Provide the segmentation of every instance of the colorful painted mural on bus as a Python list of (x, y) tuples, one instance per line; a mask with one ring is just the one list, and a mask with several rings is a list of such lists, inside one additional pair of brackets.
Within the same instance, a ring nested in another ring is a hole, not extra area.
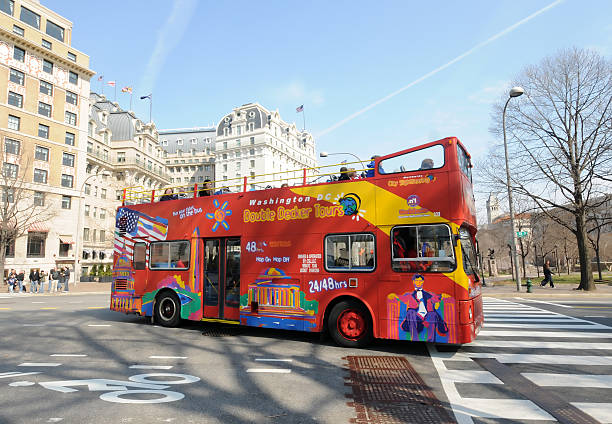
[(256, 278), (254, 282), (248, 285), (247, 292), (240, 297), (240, 320), (242, 324), (261, 327), (276, 328), (310, 331), (315, 327), (316, 314), (318, 313), (318, 300), (306, 300), (306, 295), (301, 289), (299, 282), (294, 280), (279, 268), (269, 268)]
[(133, 309), (135, 304), (134, 295), (134, 278), (132, 264), (131, 260), (126, 253), (118, 257), (113, 267), (113, 286), (110, 304), (110, 309), (113, 310), (123, 312), (131, 312)]
[(448, 294), (438, 294), (424, 290), (425, 277), (420, 274), (416, 274), (411, 278), (415, 289), (400, 295), (392, 293), (387, 296), (388, 330), (388, 336), (392, 339), (446, 343), (456, 343), (455, 300)]
[[(142, 315), (151, 316), (153, 312), (153, 307), (155, 298), (160, 290), (167, 288), (171, 289), (178, 295), (181, 305), (181, 319), (201, 319), (201, 308), (202, 302), (201, 297), (201, 293), (193, 292), (191, 287), (183, 281), (181, 275), (172, 275), (163, 279), (158, 282), (158, 289), (145, 293), (142, 297)], [(200, 318), (195, 318), (199, 314)]]

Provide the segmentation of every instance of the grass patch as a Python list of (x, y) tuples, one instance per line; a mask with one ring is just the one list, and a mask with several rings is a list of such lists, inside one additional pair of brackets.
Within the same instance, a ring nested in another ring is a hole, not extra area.
[[(580, 283), (580, 273), (572, 273), (570, 274), (563, 274), (559, 275), (555, 274), (553, 276), (553, 280), (554, 284), (569, 284), (578, 286)], [(602, 273), (603, 281), (594, 280), (596, 285), (603, 284), (612, 285), (612, 273), (605, 272), (607, 273)], [(494, 282), (495, 285), (515, 285), (516, 283), (510, 279), (507, 280), (497, 281)], [(539, 284), (544, 278), (542, 274), (540, 277), (535, 276), (527, 278), (531, 279), (533, 285)], [(522, 284), (525, 285), (526, 279), (522, 278)], [(594, 273), (595, 280), (598, 277), (597, 273)]]

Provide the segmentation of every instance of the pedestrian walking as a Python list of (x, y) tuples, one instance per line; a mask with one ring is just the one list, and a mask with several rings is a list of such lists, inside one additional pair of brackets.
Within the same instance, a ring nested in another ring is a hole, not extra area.
[(15, 270), (11, 268), (9, 275), (8, 274), (8, 279), (9, 293), (14, 293), (14, 290), (17, 284), (17, 274)]
[(550, 262), (551, 261), (547, 260), (546, 261), (543, 268), (544, 274), (544, 278), (541, 283), (542, 288), (543, 287), (548, 283), (550, 283), (550, 287), (554, 289), (554, 285), (552, 277), (552, 272), (550, 269)]
[(57, 289), (58, 293), (61, 293), (63, 289), (64, 281), (64, 267), (60, 267), (58, 271), (58, 287)]
[(40, 277), (39, 273), (37, 269), (31, 269), (29, 276), (30, 286), (30, 293), (34, 294), (38, 293), (38, 285), (40, 278)]
[(69, 287), (70, 271), (68, 266), (64, 267), (64, 285), (63, 290), (64, 292), (68, 292), (69, 291)]
[(50, 287), (50, 292), (53, 293), (57, 291), (58, 279), (59, 277), (56, 269), (52, 268), (49, 272), (49, 277), (48, 275)]
[[(47, 282), (47, 274), (43, 271), (45, 270), (41, 270), (39, 274), (40, 278), (39, 280), (40, 282), (40, 286), (39, 293), (41, 293), (41, 294), (45, 292), (44, 285), (45, 287), (45, 282)], [(50, 291), (50, 282), (49, 284), (47, 293), (48, 292)]]
[(19, 287), (19, 293), (25, 292), (26, 290), (24, 283), (25, 276), (25, 272), (26, 271), (22, 270), (17, 275), (17, 283)]

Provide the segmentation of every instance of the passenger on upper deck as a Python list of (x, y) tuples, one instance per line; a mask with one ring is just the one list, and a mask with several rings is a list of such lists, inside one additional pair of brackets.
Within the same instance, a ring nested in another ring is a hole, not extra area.
[(420, 170), (433, 169), (434, 167), (434, 162), (432, 159), (428, 158), (427, 158), (423, 160), (421, 164)]
[(365, 177), (367, 178), (374, 177), (375, 175), (375, 169), (374, 171), (375, 166), (375, 162), (376, 158), (380, 157), (379, 155), (375, 155), (371, 157), (371, 161), (367, 166), (368, 169), (366, 170)]
[(167, 188), (166, 190), (165, 188), (164, 194), (161, 196), (160, 201), (175, 200), (177, 199), (177, 195), (174, 194), (172, 188)]
[(198, 197), (211, 196), (213, 193), (211, 184), (211, 180), (207, 178), (204, 182), (203, 186), (202, 187), (198, 192)]
[(347, 167), (341, 167), (340, 170), (340, 175), (338, 179), (338, 181), (347, 181), (351, 179), (349, 173), (349, 169), (348, 171)]

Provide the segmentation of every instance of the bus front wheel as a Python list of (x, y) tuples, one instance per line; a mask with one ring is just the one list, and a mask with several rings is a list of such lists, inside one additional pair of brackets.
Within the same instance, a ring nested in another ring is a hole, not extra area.
[(181, 306), (178, 298), (174, 293), (166, 292), (160, 295), (155, 304), (155, 321), (165, 327), (176, 327), (180, 321), (180, 308)]
[(372, 320), (368, 310), (363, 304), (354, 300), (344, 300), (335, 305), (330, 312), (328, 323), (328, 328), (331, 336), (339, 345), (347, 347), (363, 347), (369, 344), (373, 340)]

